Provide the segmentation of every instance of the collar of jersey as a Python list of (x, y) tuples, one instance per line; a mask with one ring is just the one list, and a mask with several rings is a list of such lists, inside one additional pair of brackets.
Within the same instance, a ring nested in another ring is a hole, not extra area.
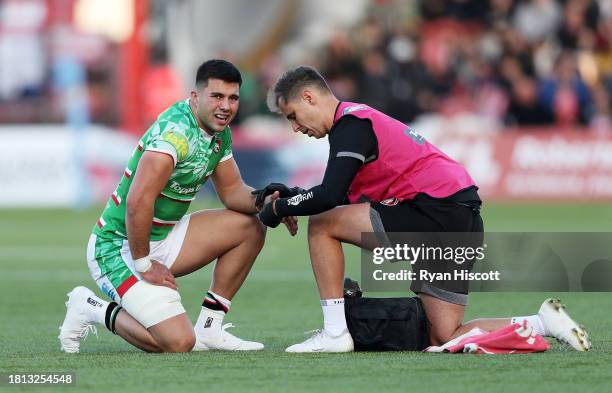
[(212, 141), (213, 137), (214, 136), (210, 136), (206, 131), (201, 128), (198, 129), (200, 130), (202, 139), (204, 139), (205, 142), (209, 143)]

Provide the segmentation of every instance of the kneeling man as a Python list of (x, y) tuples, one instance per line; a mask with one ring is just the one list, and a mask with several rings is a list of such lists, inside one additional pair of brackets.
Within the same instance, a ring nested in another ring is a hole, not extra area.
[[(353, 341), (346, 324), (343, 295), (344, 260), (341, 242), (371, 250), (376, 244), (363, 244), (362, 233), (411, 232), (483, 232), (483, 223), (479, 212), (481, 203), (475, 183), (465, 169), (404, 124), (364, 104), (339, 101), (332, 93), (323, 77), (312, 67), (300, 66), (285, 73), (270, 91), (268, 103), (271, 110), (283, 114), (290, 122), (294, 131), (316, 138), (328, 136), (330, 147), (329, 159), (322, 183), (293, 197), (277, 199), (265, 205), (259, 216), (264, 224), (274, 227), (286, 216), (309, 216), (308, 238), (311, 262), (318, 287), (323, 311), (324, 328), (306, 341), (286, 348), (288, 352), (344, 352), (353, 350)], [(426, 281), (413, 281), (411, 288), (422, 300), (430, 326), (431, 345), (440, 345), (476, 327), (490, 331), (511, 323), (526, 320), (540, 335), (553, 336), (579, 350), (589, 350), (590, 344), (587, 333), (570, 318), (558, 300), (550, 299), (544, 302), (538, 314), (524, 317), (483, 319), (463, 323), (464, 310), (468, 299), (467, 287), (463, 290), (432, 284)]]
[[(226, 331), (229, 325), (223, 325), (224, 316), (229, 311), (232, 299), (243, 283), (264, 243), (266, 230), (257, 218), (253, 189), (244, 184), (232, 155), (230, 123), (238, 111), (241, 76), (235, 66), (225, 60), (211, 60), (202, 64), (197, 71), (195, 87), (189, 99), (177, 102), (162, 113), (140, 140), (129, 161), (117, 188), (109, 199), (90, 236), (86, 258), (92, 277), (111, 302), (100, 299), (88, 288), (78, 286), (69, 295), (67, 314), (60, 330), (61, 349), (66, 352), (79, 352), (81, 339), (98, 324), (102, 324), (129, 343), (145, 351), (156, 352), (184, 352), (192, 350), (260, 350), (264, 347), (261, 343), (242, 340)], [(182, 305), (175, 278), (195, 271), (216, 260), (211, 287), (204, 295), (201, 311), (194, 328)], [(210, 176), (218, 194), (226, 209), (206, 210), (186, 215), (188, 207), (198, 191)]]

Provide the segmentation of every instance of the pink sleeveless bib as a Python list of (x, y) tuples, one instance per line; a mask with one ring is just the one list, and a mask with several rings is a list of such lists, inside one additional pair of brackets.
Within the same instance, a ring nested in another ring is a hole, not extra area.
[(450, 158), (406, 125), (366, 105), (348, 102), (341, 102), (336, 112), (334, 124), (343, 116), (350, 115), (371, 121), (378, 143), (378, 158), (362, 166), (351, 184), (348, 197), (351, 203), (357, 203), (366, 200), (379, 202), (397, 197), (400, 201), (412, 199), (420, 192), (436, 198), (446, 197), (475, 184), (463, 166)]

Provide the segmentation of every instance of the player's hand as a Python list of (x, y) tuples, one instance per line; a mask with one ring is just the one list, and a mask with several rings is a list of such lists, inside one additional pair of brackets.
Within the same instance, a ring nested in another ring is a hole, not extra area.
[(305, 190), (299, 187), (295, 187), (291, 188), (281, 183), (270, 183), (264, 188), (252, 191), (252, 195), (256, 195), (255, 205), (260, 211), (264, 206), (266, 197), (278, 191), (280, 197), (283, 198), (292, 197), (296, 195), (304, 192)]
[[(263, 204), (264, 205), (272, 203), (275, 200), (280, 198), (280, 192), (278, 191), (276, 191), (271, 194), (265, 197)], [(274, 212), (275, 213), (276, 213), (275, 209)]]
[(265, 204), (258, 214), (258, 217), (263, 224), (267, 226), (272, 228), (276, 228), (280, 224), (282, 220), (276, 213), (272, 202), (279, 198), (279, 192), (275, 191), (273, 194), (265, 198), (267, 202)]
[[(295, 236), (298, 231), (298, 222), (297, 217), (293, 216), (288, 217), (283, 217), (280, 221), (285, 225), (291, 236)], [(272, 202), (280, 197), (280, 192), (276, 191), (267, 197), (266, 198), (264, 203), (272, 205), (272, 211), (277, 215), (276, 211), (275, 206)]]
[(144, 280), (154, 285), (165, 286), (175, 290), (178, 290), (174, 276), (166, 266), (157, 261), (151, 260), (152, 264), (150, 268), (146, 272), (142, 272), (141, 275)]
[(281, 221), (287, 228), (291, 236), (295, 236), (297, 234), (298, 230), (298, 222), (297, 217), (293, 216), (289, 216), (291, 217), (284, 217)]

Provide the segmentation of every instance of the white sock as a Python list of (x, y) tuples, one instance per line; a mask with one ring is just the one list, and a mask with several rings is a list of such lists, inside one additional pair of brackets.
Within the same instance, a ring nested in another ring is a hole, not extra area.
[(196, 323), (196, 332), (200, 334), (218, 334), (221, 330), (223, 323), (225, 313), (221, 311), (212, 310), (202, 306), (200, 314)]
[(549, 335), (542, 320), (536, 313), (535, 315), (518, 317), (514, 317), (510, 320), (512, 324), (517, 323), (522, 324), (525, 319), (530, 326), (534, 329), (536, 333), (543, 336), (547, 336)]
[(331, 336), (337, 336), (347, 329), (347, 325), (345, 315), (344, 302), (344, 298), (337, 299), (322, 299), (321, 302), (324, 320), (324, 328)]
[(105, 321), (106, 311), (110, 303), (94, 295), (92, 296), (88, 296), (86, 300), (86, 306), (87, 314), (91, 319), (91, 321), (100, 324), (104, 325)]
[(202, 305), (201, 311), (196, 324), (197, 331), (203, 334), (210, 333), (216, 333), (220, 332), (226, 312), (223, 310), (229, 310), (231, 305), (231, 301), (211, 291), (208, 291)]

